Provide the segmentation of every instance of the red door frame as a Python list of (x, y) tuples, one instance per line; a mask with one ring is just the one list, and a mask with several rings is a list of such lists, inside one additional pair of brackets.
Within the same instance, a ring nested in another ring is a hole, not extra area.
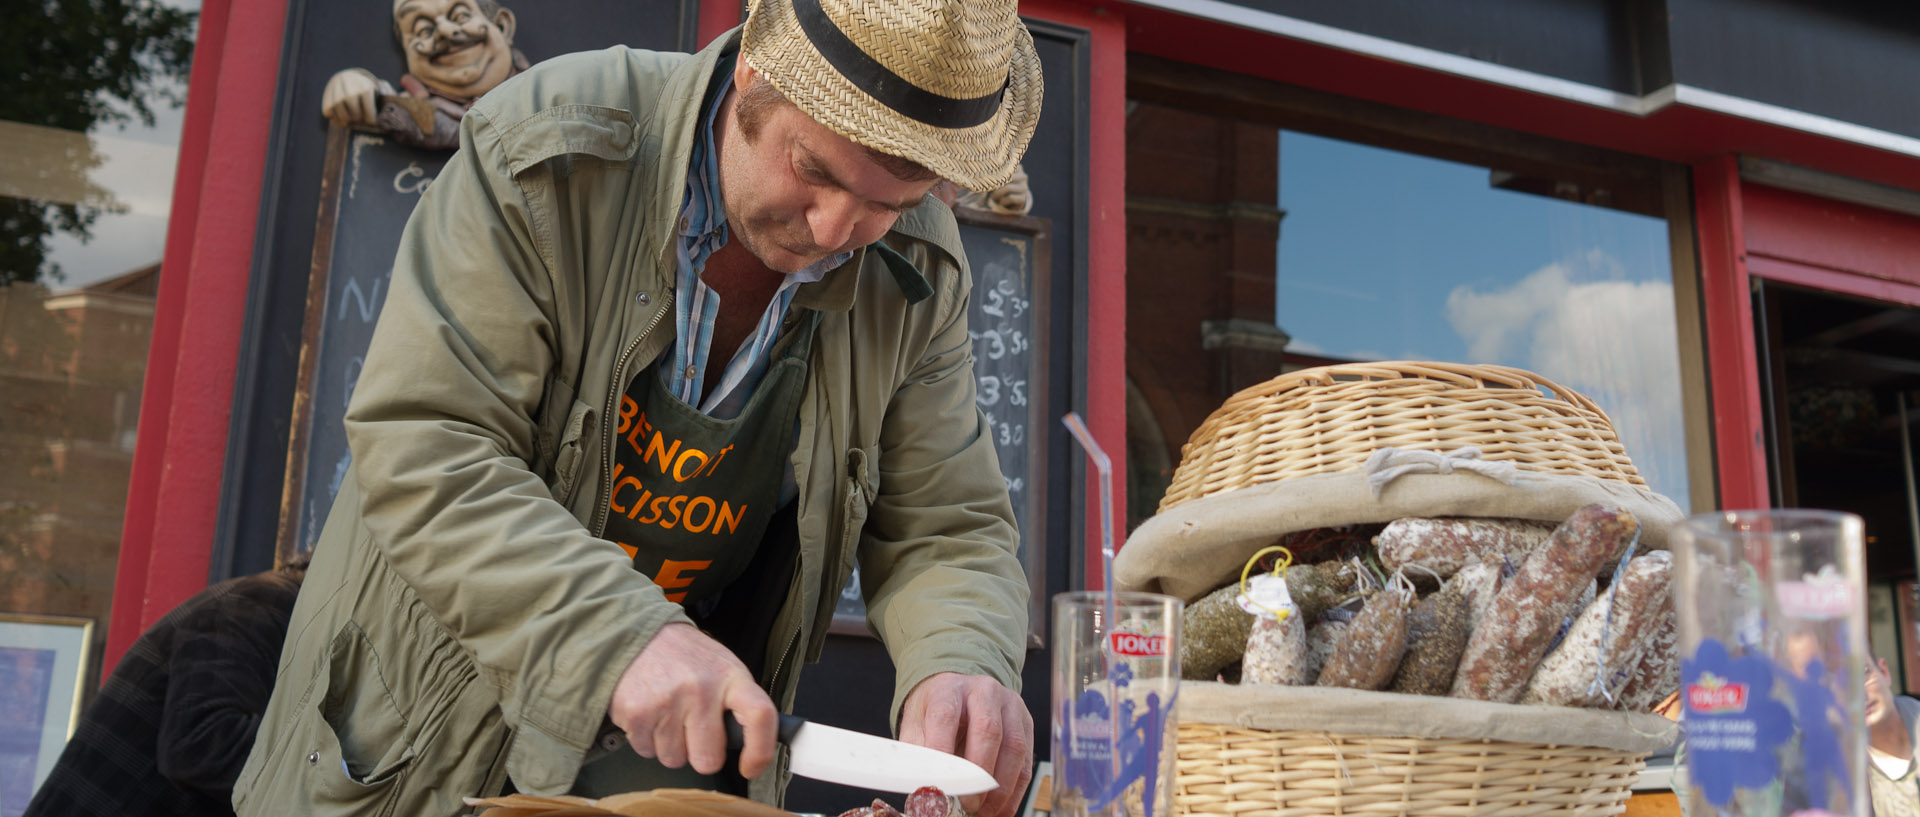
[(234, 384), (275, 97), (287, 0), (205, 0), (201, 10), (147, 368), (102, 677), (138, 635), (169, 610), (207, 584)]

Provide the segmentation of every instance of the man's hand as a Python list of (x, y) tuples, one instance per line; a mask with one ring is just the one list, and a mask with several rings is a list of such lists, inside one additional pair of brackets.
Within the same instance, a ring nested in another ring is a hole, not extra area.
[(608, 709), (611, 721), (625, 732), (634, 751), (672, 769), (690, 765), (701, 774), (717, 774), (724, 766), (727, 753), (722, 713), (732, 711), (744, 730), (745, 742), (738, 765), (742, 776), (754, 779), (773, 763), (778, 712), (768, 695), (759, 687), (743, 663), (724, 646), (687, 623), (679, 622), (664, 625), (621, 675)]
[(344, 126), (361, 125), (371, 126), (377, 124), (378, 110), (377, 96), (381, 91), (382, 82), (365, 69), (353, 68), (339, 71), (330, 78), (323, 91), (322, 112), (331, 122)]
[(1001, 785), (990, 793), (962, 798), (962, 806), (975, 817), (1011, 817), (1020, 805), (1033, 770), (1033, 720), (1020, 696), (989, 677), (946, 673), (934, 674), (915, 686), (903, 704), (899, 737), (904, 741), (962, 756), (992, 773)]

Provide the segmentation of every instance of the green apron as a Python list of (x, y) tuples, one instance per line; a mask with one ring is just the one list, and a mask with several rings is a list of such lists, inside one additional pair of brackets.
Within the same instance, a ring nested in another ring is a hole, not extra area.
[[(747, 571), (757, 557), (778, 558), (784, 554), (762, 553), (762, 542), (778, 510), (784, 472), (790, 462), (798, 407), (808, 371), (807, 357), (819, 316), (809, 310), (771, 351), (769, 366), (737, 418), (723, 419), (706, 416), (659, 385), (659, 374), (653, 366), (634, 377), (621, 401), (612, 496), (605, 536), (630, 552), (636, 569), (648, 575), (673, 599), (689, 609), (750, 602), (720, 595)], [(623, 747), (583, 766), (571, 793), (594, 797), (629, 791), (673, 787), (721, 790), (733, 787), (720, 775), (701, 775), (689, 767), (670, 770)]]

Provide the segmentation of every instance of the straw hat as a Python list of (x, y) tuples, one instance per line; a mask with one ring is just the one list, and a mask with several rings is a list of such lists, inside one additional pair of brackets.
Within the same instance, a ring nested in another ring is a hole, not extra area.
[(754, 0), (742, 37), (742, 57), (811, 118), (859, 144), (917, 162), (943, 177), (975, 191), (989, 190), (1009, 181), (1033, 134), (1040, 113), (1042, 90), (1041, 69), (1030, 34), (1019, 19), (1016, 0)]
[(1505, 366), (1399, 361), (1328, 366), (1288, 373), (1234, 394), (1195, 431), (1158, 513), (1129, 534), (1113, 565), (1116, 587), (1166, 593), (1189, 601), (1237, 577), (1249, 557), (1281, 536), (1312, 529), (1385, 522), (1404, 517), (1455, 516), (1563, 521), (1582, 505), (1601, 502), (1628, 510), (1641, 522), (1639, 548), (1664, 548), (1668, 532), (1684, 516), (1675, 503), (1651, 490), (1627, 456), (1605, 411), (1580, 393), (1527, 371)]

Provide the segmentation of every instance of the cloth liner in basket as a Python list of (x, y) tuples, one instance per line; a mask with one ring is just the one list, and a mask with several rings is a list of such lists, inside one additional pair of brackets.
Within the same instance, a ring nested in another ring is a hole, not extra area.
[[(1582, 505), (1601, 501), (1630, 510), (1643, 525), (1639, 549), (1664, 548), (1669, 529), (1684, 517), (1673, 501), (1650, 490), (1624, 451), (1608, 416), (1588, 398), (1528, 371), (1504, 366), (1401, 361), (1319, 367), (1285, 374), (1234, 394), (1191, 436), (1159, 512), (1128, 535), (1113, 564), (1117, 588), (1165, 593), (1189, 602), (1237, 577), (1249, 556), (1284, 534), (1324, 527), (1387, 522), (1407, 516), (1474, 516), (1563, 521)], [(1411, 459), (1411, 474), (1392, 466)]]

